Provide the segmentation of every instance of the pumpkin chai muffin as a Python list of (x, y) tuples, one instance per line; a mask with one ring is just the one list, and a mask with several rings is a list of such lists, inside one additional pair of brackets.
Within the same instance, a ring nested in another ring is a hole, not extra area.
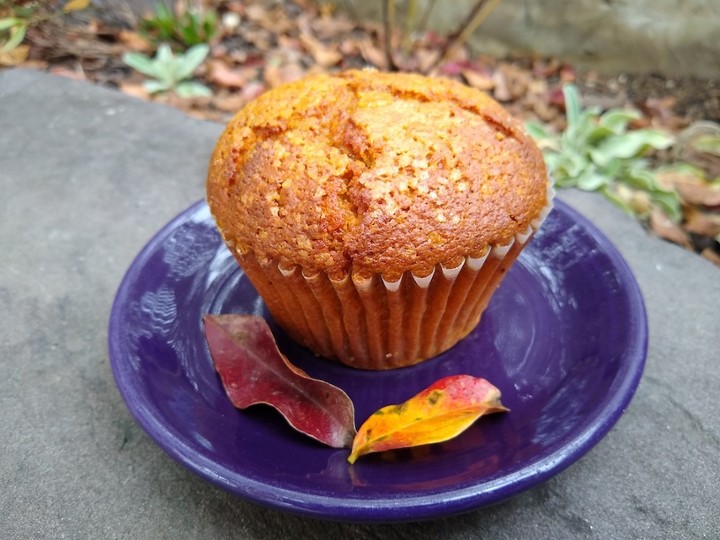
[(207, 182), (207, 201), (224, 240), (278, 322), (294, 339), (321, 355), (362, 369), (385, 369), (411, 365), (447, 350), (476, 326), (494, 290), (551, 208), (551, 192), (541, 152), (521, 127), (500, 105), (485, 94), (454, 81), (411, 74), (351, 71), (334, 75), (316, 75), (269, 90), (245, 106), (228, 124), (212, 155)]

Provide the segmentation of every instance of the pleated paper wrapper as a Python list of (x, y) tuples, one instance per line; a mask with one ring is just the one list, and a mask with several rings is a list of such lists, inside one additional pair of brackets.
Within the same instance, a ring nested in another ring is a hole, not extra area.
[(276, 322), (296, 341), (321, 356), (359, 369), (382, 370), (409, 366), (433, 357), (449, 349), (476, 327), (494, 292), (507, 272), (552, 209), (550, 203), (526, 230), (517, 234), (507, 245), (489, 246), (481, 257), (467, 257), (455, 268), (438, 264), (429, 276), (416, 276), (407, 271), (398, 281), (388, 282), (379, 274), (366, 278), (350, 274), (340, 280), (331, 279), (326, 273), (307, 274), (298, 266), (285, 268), (272, 261), (260, 263), (251, 252), (234, 254), (247, 276), (259, 292)]

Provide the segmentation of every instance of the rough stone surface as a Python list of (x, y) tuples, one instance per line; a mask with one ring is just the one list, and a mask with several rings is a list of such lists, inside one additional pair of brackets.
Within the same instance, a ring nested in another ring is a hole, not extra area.
[[(720, 42), (717, 38), (720, 4), (714, 0), (545, 0), (503, 0), (471, 38), (470, 42), (476, 50), (494, 54), (535, 52), (565, 59), (589, 68), (636, 73), (662, 73), (670, 75), (692, 75), (702, 77), (720, 77), (720, 64), (716, 61), (720, 52)], [(436, 2), (430, 17), (431, 27), (444, 31), (453, 30), (465, 20), (476, 0), (458, 0), (451, 2)], [(353, 2), (355, 11), (363, 15), (378, 18), (380, 2), (357, 2)], [(420, 14), (429, 0), (418, 1)], [(341, 9), (347, 2), (335, 0)]]
[(30, 71), (14, 70), (0, 72), (0, 334), (0, 539), (61, 538), (299, 538), (498, 539), (720, 538), (720, 418), (716, 395), (720, 386), (717, 343), (720, 332), (720, 281), (717, 268), (698, 257), (647, 235), (638, 225), (597, 196), (565, 191), (561, 196), (600, 226), (626, 257), (644, 291), (650, 322), (650, 349), (645, 376), (631, 405), (612, 431), (581, 460), (546, 483), (494, 507), (423, 524), (361, 525), (328, 523), (284, 514), (248, 503), (209, 484), (173, 462), (133, 421), (114, 384), (106, 350), (107, 321), (113, 296), (126, 268), (146, 241), (171, 218), (202, 196), (207, 159), (222, 126), (194, 120), (166, 107), (145, 103), (96, 87)]

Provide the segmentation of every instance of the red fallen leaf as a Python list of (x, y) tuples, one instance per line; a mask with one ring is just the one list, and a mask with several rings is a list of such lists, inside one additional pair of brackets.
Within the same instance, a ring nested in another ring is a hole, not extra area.
[(468, 375), (457, 375), (442, 378), (402, 404), (392, 405), (381, 408), (368, 418), (356, 434), (348, 460), (352, 465), (359, 456), (369, 453), (446, 441), (460, 434), (484, 414), (508, 411), (500, 402), (500, 391), (486, 380)]
[(278, 410), (295, 429), (323, 443), (336, 448), (349, 447), (356, 432), (354, 424), (354, 407), (349, 397), (340, 389), (326, 382), (309, 377), (305, 372), (290, 363), (278, 349), (268, 325), (263, 318), (250, 315), (229, 314), (225, 315), (204, 315), (205, 334), (216, 369), (219, 373), (225, 389), (234, 406), (242, 409), (255, 404), (267, 404)]

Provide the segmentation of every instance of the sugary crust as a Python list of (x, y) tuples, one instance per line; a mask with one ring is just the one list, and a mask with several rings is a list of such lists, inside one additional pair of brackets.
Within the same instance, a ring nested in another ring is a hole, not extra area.
[(252, 252), (258, 261), (275, 261), (285, 267), (300, 266), (307, 275), (324, 271), (337, 280), (351, 272), (366, 276), (379, 273), (391, 280), (407, 271), (423, 276), (441, 263), (452, 266), (467, 256), (482, 253), (488, 245), (502, 244), (529, 226), (547, 204), (547, 177), (542, 155), (529, 137), (500, 105), (484, 94), (453, 81), (410, 74), (388, 74), (371, 71), (352, 71), (333, 76), (319, 75), (273, 89), (247, 105), (232, 119), (218, 142), (209, 167), (207, 191), (209, 205), (226, 242), (240, 253)]

